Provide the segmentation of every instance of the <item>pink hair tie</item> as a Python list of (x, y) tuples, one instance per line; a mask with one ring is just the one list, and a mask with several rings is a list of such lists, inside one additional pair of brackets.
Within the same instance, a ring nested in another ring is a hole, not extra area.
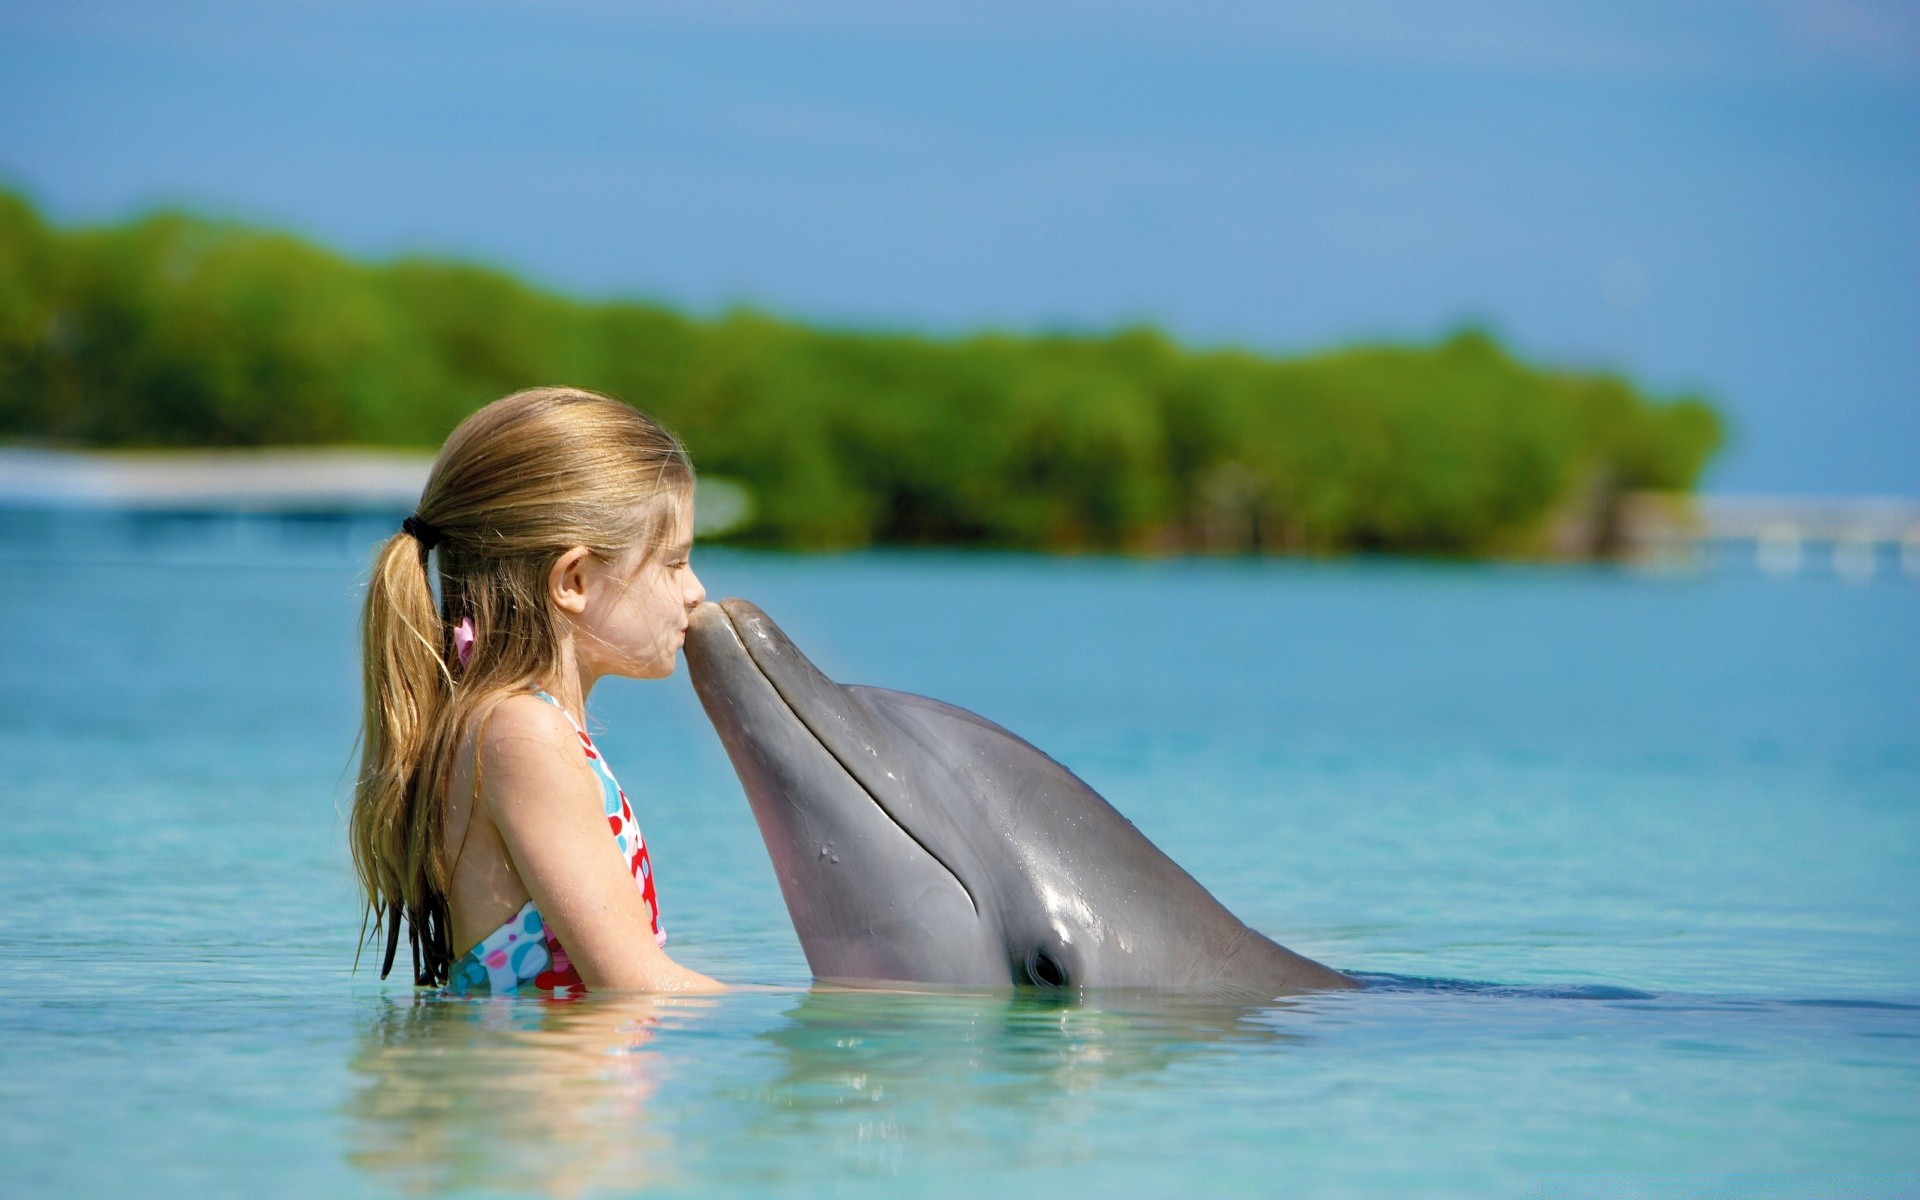
[(464, 668), (468, 663), (472, 655), (476, 639), (475, 626), (471, 616), (465, 616), (455, 627), (452, 637), (455, 654), (459, 665)]

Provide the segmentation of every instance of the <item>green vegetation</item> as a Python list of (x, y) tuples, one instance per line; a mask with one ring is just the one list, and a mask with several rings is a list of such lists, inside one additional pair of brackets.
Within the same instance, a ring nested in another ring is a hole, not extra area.
[(1615, 498), (1632, 489), (1689, 489), (1722, 438), (1716, 413), (1697, 397), (1653, 402), (1618, 377), (1545, 369), (1517, 362), (1486, 335), (1468, 332), (1432, 346), (1365, 346), (1285, 360), (1235, 350), (1188, 350), (1147, 329), (1097, 336), (978, 335), (955, 340), (815, 329), (749, 312), (701, 321), (644, 303), (582, 303), (536, 290), (494, 270), (423, 259), (362, 265), (290, 236), (162, 213), (120, 227), (53, 229), (20, 197), (0, 192), (0, 437), (110, 446), (344, 443), (433, 446), (473, 407), (523, 385), (569, 381), (640, 405), (683, 435), (701, 469), (741, 479), (757, 494), (759, 515), (745, 540), (791, 547), (839, 547), (881, 542), (978, 544), (1052, 549), (1382, 551), (1441, 554), (1606, 552)]

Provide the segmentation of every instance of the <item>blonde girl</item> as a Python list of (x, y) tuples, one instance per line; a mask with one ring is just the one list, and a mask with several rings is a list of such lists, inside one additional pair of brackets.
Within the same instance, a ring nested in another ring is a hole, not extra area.
[[(417, 985), (445, 985), (454, 993), (711, 990), (720, 985), (668, 958), (650, 860), (628, 801), (584, 728), (586, 696), (605, 675), (658, 679), (671, 674), (691, 613), (705, 594), (689, 563), (693, 510), (692, 467), (679, 442), (646, 416), (617, 401), (575, 388), (538, 388), (507, 396), (474, 413), (452, 433), (435, 461), (416, 512), (377, 554), (363, 614), (365, 706), (362, 757), (350, 824), (352, 852), (375, 927), (385, 929), (384, 978), (407, 924)], [(436, 565), (441, 591), (436, 604), (428, 575)]]

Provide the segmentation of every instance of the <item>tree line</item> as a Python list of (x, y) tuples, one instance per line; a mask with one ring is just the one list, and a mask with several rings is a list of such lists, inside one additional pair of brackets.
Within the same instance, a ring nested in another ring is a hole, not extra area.
[(1631, 490), (1688, 490), (1723, 439), (1716, 411), (1698, 396), (1648, 397), (1621, 376), (1524, 364), (1481, 331), (1420, 345), (1361, 345), (1294, 357), (1186, 347), (1147, 327), (1096, 335), (985, 333), (950, 338), (819, 328), (744, 310), (704, 319), (646, 302), (572, 300), (480, 266), (425, 258), (359, 263), (294, 236), (167, 211), (104, 227), (54, 227), (22, 196), (0, 191), (0, 439), (102, 447), (352, 444), (431, 447), (476, 406), (523, 385), (565, 382), (609, 393), (642, 407), (683, 436), (698, 468), (745, 482), (757, 500), (757, 517), (738, 539), (794, 549), (937, 542), (1055, 550), (1385, 552), (1451, 555), (1608, 552), (1617, 500)]

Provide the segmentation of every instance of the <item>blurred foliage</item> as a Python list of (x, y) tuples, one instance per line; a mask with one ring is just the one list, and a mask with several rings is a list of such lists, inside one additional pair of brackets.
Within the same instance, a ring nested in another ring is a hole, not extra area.
[(576, 303), (479, 267), (419, 259), (358, 264), (290, 236), (165, 213), (109, 228), (53, 229), (22, 198), (0, 191), (0, 437), (105, 446), (349, 443), (433, 446), (474, 407), (524, 385), (565, 381), (624, 397), (679, 431), (702, 469), (742, 479), (757, 494), (759, 518), (743, 537), (764, 544), (823, 549), (882, 542), (978, 544), (1052, 549), (1382, 551), (1440, 554), (1605, 552), (1614, 497), (1632, 489), (1689, 489), (1723, 436), (1716, 413), (1698, 397), (1652, 402), (1619, 377), (1529, 367), (1476, 331), (1430, 346), (1366, 346), (1292, 359), (1181, 347), (1149, 329), (1098, 336), (979, 335), (956, 340), (814, 329), (747, 311), (699, 321), (647, 303)]

